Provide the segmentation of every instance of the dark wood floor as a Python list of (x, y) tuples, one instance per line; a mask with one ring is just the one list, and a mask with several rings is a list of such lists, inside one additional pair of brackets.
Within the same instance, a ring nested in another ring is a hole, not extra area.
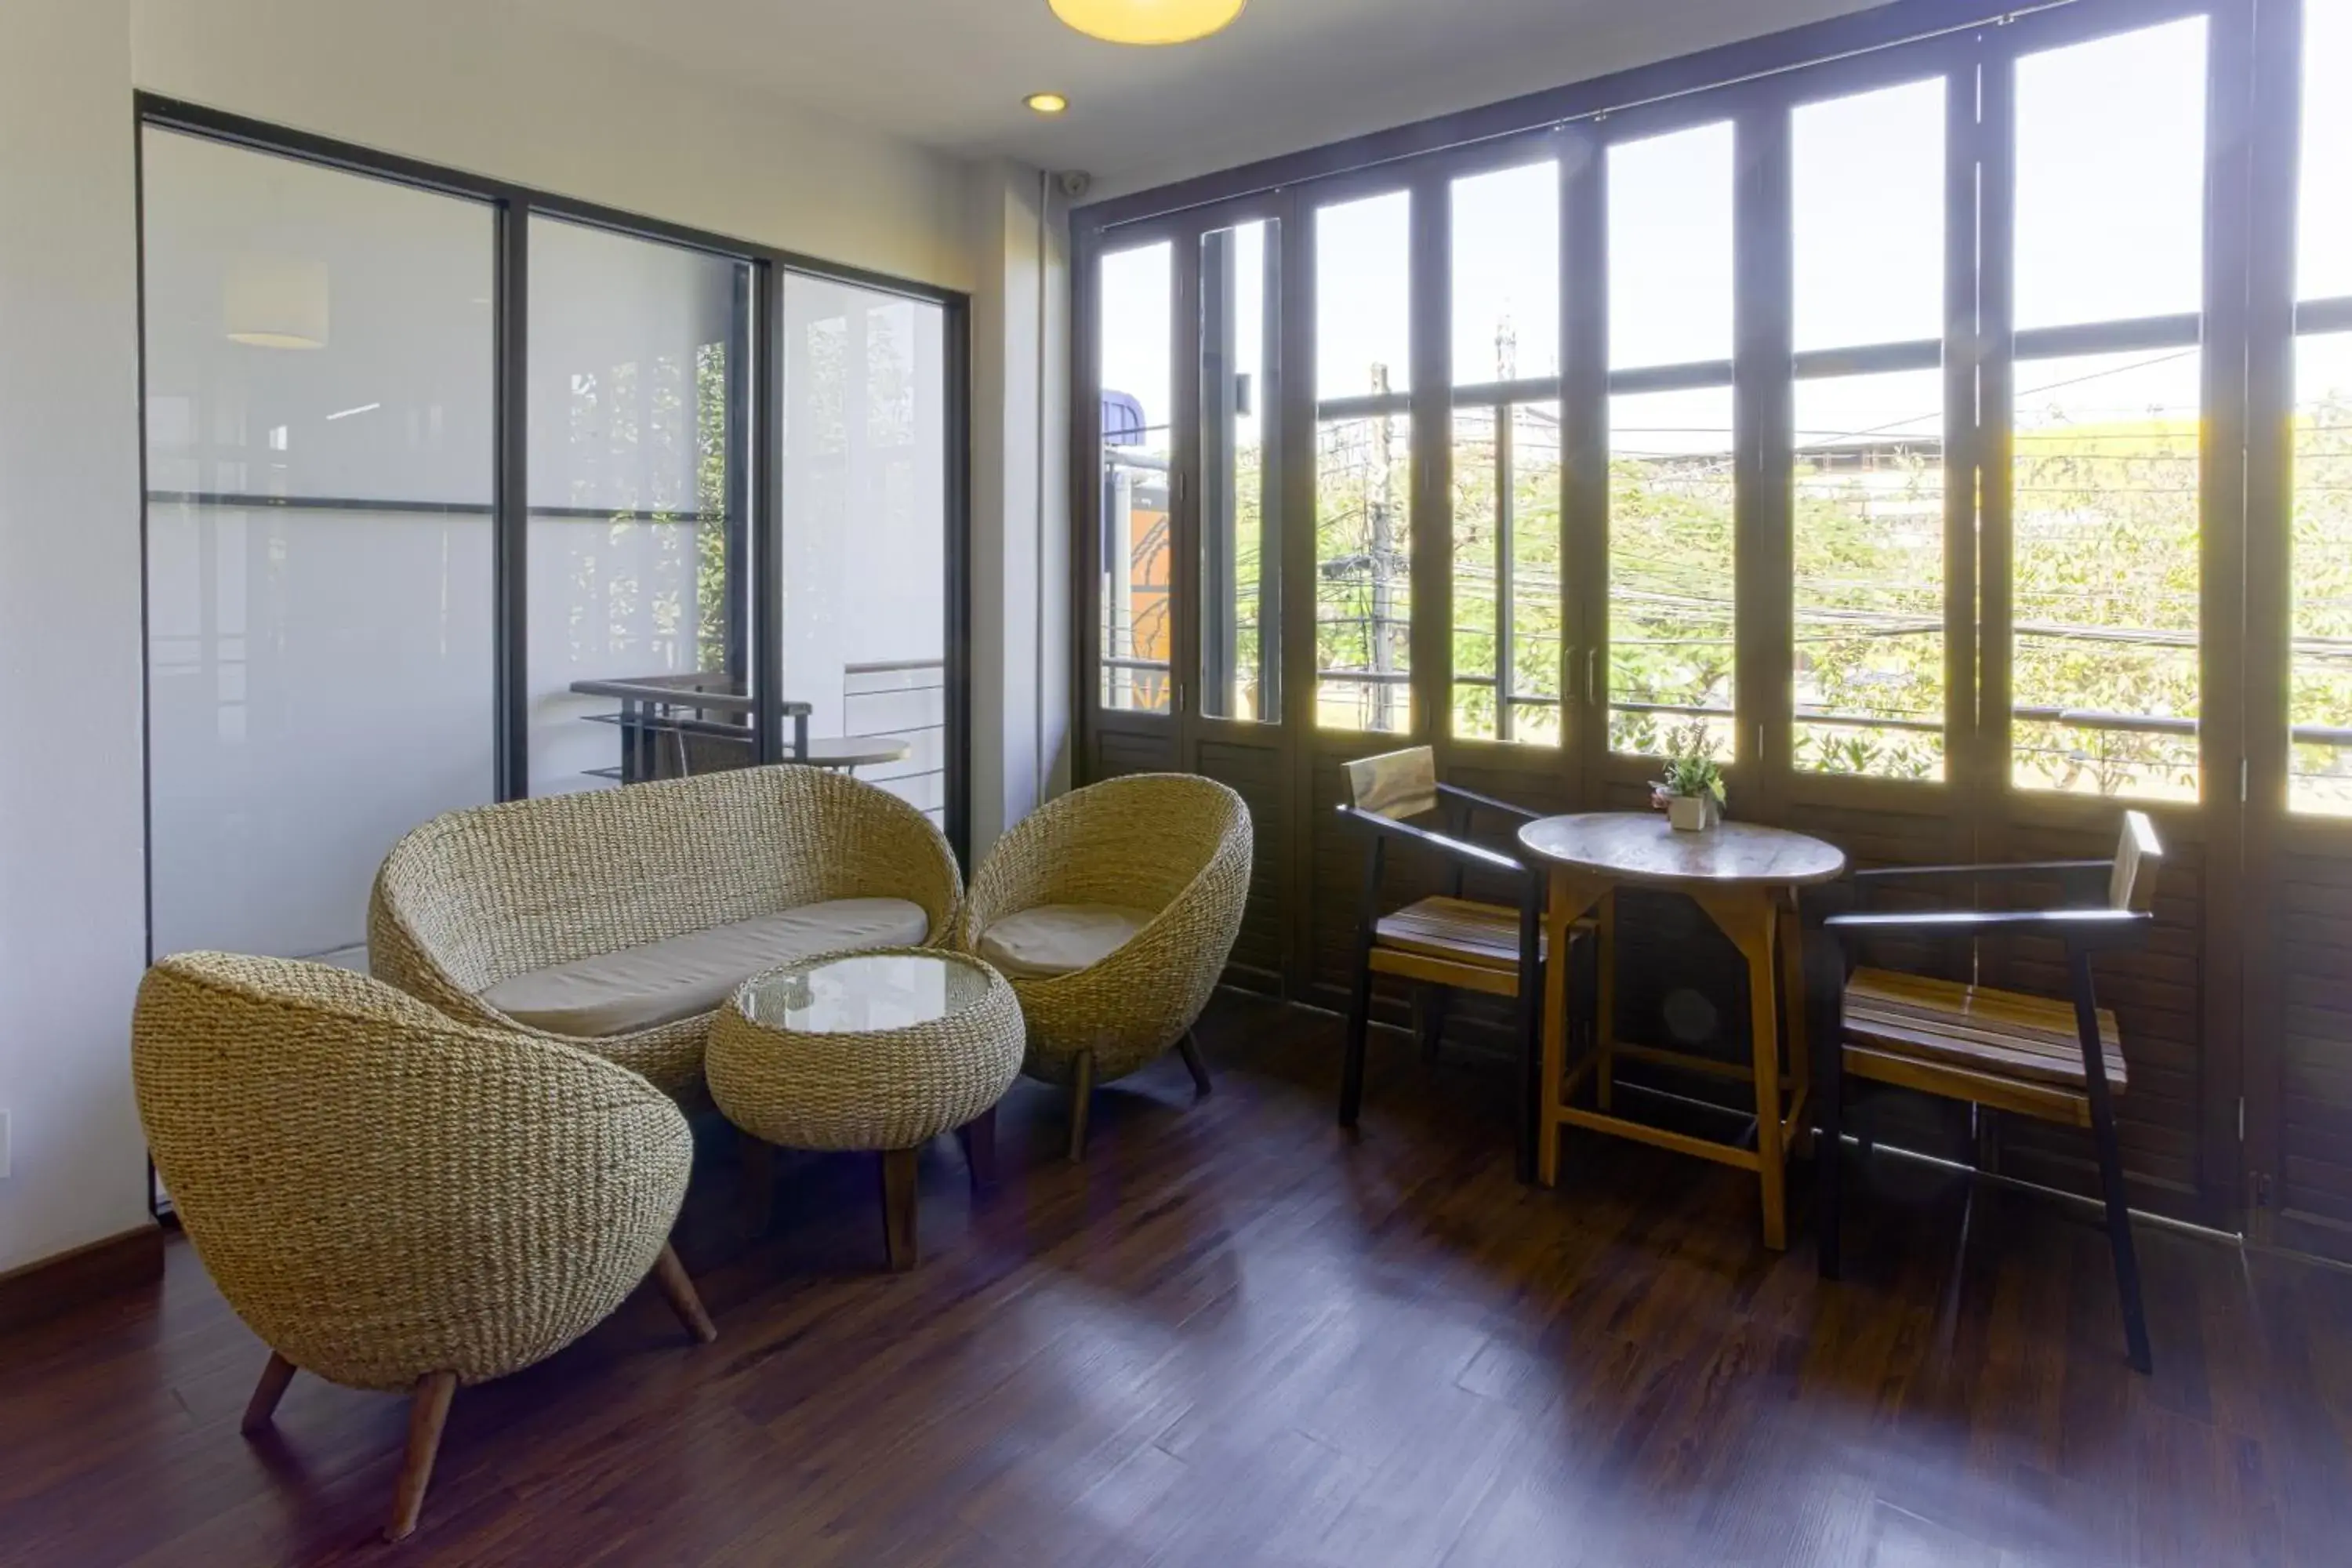
[(843, 1156), (789, 1163), (766, 1241), (733, 1238), (730, 1153), (719, 1138), (690, 1205), (683, 1247), (721, 1329), (718, 1344), (690, 1349), (650, 1291), (552, 1363), (458, 1397), (420, 1532), (401, 1548), (375, 1542), (403, 1435), (403, 1401), (298, 1380), (271, 1437), (241, 1440), (236, 1418), (266, 1356), (176, 1241), (161, 1289), (0, 1342), (0, 1561), (38, 1564), (380, 1563), (928, 1564), (1772, 1564), (2347, 1563), (2352, 1557), (2352, 1277), (2144, 1226), (2158, 1373), (2145, 1380), (2126, 1369), (2104, 1242), (2089, 1215), (1881, 1155), (1855, 1194), (1847, 1284), (1821, 1287), (1805, 1240), (1784, 1258), (1758, 1246), (1750, 1186), (1734, 1173), (1633, 1147), (1575, 1139), (1557, 1194), (1519, 1188), (1507, 1152), (1504, 1071), (1478, 1062), (1423, 1066), (1401, 1035), (1380, 1038), (1361, 1142), (1331, 1126), (1337, 1021), (1223, 998), (1202, 1030), (1221, 1088), (1198, 1106), (1175, 1058), (1103, 1095), (1088, 1164), (1062, 1163), (1059, 1096), (1025, 1083), (1006, 1102), (1001, 1189), (975, 1210), (951, 1140), (925, 1156), (920, 1270), (883, 1274), (875, 1162)]

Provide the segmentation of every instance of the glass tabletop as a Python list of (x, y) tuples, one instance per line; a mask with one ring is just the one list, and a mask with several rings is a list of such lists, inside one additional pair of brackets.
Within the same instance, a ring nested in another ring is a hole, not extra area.
[(990, 975), (973, 962), (950, 955), (909, 952), (821, 958), (773, 970), (747, 984), (738, 997), (738, 1009), (755, 1026), (802, 1034), (874, 1033), (910, 1027), (956, 1016), (982, 1001), (991, 988)]

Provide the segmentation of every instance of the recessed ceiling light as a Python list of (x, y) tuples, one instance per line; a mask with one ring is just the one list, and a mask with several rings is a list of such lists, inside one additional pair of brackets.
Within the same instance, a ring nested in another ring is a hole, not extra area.
[(1208, 37), (1230, 25), (1242, 13), (1246, 0), (1048, 0), (1054, 14), (1068, 26), (1084, 34), (1113, 43), (1149, 46), (1180, 44)]
[(1045, 91), (1031, 94), (1024, 100), (1025, 107), (1041, 115), (1055, 116), (1066, 112), (1069, 107), (1069, 101), (1066, 96), (1057, 92)]

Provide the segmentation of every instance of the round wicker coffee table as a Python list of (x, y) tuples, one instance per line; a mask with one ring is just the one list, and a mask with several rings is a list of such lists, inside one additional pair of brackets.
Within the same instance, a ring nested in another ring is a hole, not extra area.
[(916, 1258), (916, 1156), (920, 1145), (951, 1129), (962, 1137), (975, 1192), (992, 1182), (994, 1107), (1019, 1073), (1026, 1036), (1012, 987), (993, 968), (963, 955), (929, 949), (832, 954), (772, 970), (745, 984), (714, 1018), (705, 1063), (709, 1086), (719, 1110), (746, 1136), (745, 1166), (753, 1228), (767, 1228), (773, 1145), (813, 1151), (881, 1151), (886, 1244), (893, 1269), (910, 1268)]

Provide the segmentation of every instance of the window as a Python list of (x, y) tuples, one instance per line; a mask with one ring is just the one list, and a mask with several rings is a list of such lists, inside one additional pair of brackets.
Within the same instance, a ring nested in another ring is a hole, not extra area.
[(782, 515), (777, 543), (781, 697), (808, 710), (805, 720), (814, 737), (841, 737), (846, 754), (879, 758), (856, 767), (856, 776), (896, 793), (944, 824), (947, 801), (947, 529), (945, 317), (939, 304), (822, 278), (795, 274), (782, 279)]
[(1266, 220), (1204, 233), (1200, 243), (1200, 501), (1203, 711), (1212, 717), (1272, 722), (1279, 717), (1280, 487), (1272, 389), (1276, 386), (1268, 301), (1276, 293), (1278, 226)]
[(493, 339), (496, 212), (488, 205), (152, 127), (142, 142), (148, 461), (147, 595), (153, 952), (208, 948), (359, 963), (369, 888), (383, 852), (406, 830), (440, 813), (496, 799)]
[(1453, 467), (1453, 731), (1456, 736), (1553, 746), (1561, 744), (1562, 567), (1559, 367), (1559, 166), (1548, 162), (1456, 180), (1452, 186), (1453, 379), (1455, 386)]
[(1608, 644), (1609, 742), (1612, 751), (1654, 756), (1692, 735), (1726, 762), (1737, 755), (1736, 457), (1732, 388), (1734, 135), (1728, 121), (1612, 146), (1607, 165), (1609, 340), (1612, 385), (1622, 386), (1626, 371), (1667, 364), (1692, 367), (1694, 385), (1654, 392), (1619, 392), (1610, 402)]
[[(1940, 368), (1800, 379), (1795, 385), (1793, 761), (1799, 771), (1938, 780), (1945, 769), (1945, 390)], [(1939, 365), (1944, 328), (1945, 82), (1939, 77), (1799, 107), (1792, 115), (1794, 341), (1798, 352), (1919, 347), (1915, 363)]]
[(1165, 714), (1171, 710), (1172, 648), (1171, 460), (1173, 447), (1171, 354), (1173, 308), (1172, 246), (1163, 242), (1103, 257), (1100, 265), (1100, 338), (1098, 383), (1101, 409), (1101, 702), (1108, 709)]
[(749, 340), (749, 268), (743, 263), (567, 222), (534, 217), (530, 234), (530, 773), (533, 793), (546, 795), (752, 765), (756, 761), (747, 650), (749, 537), (740, 424)]
[[(2197, 17), (2021, 58), (2017, 68), (2017, 350), (2012, 411), (2012, 780), (2022, 788), (2194, 800), (2199, 792), (2201, 353), (2196, 346), (2203, 259), (2205, 20)], [(2084, 355), (2041, 347), (2032, 330), (2104, 323), (2115, 351)]]
[(2305, 0), (2303, 116), (2296, 289), (2305, 335), (2296, 340), (2290, 561), (2293, 616), (2289, 675), (2290, 808), (2298, 812), (2352, 817), (2352, 332), (2315, 333), (2316, 321), (2352, 326), (2352, 208), (2341, 197), (2342, 183), (2352, 171), (2352, 99), (2341, 88), (2352, 63), (2352, 0)]
[(1696, 734), (1721, 759), (1737, 755), (1733, 718), (1736, 684), (1733, 394), (1726, 388), (1614, 396), (1610, 405), (1610, 600), (1609, 639), (1610, 745), (1614, 752), (1664, 755), (1678, 732)]
[(1397, 732), (1411, 729), (1411, 498), (1413, 492), (1410, 410), (1410, 195), (1401, 192), (1319, 208), (1316, 215), (1318, 382), (1316, 591), (1317, 722), (1324, 728)]
[(315, 143), (213, 111), (150, 100), (141, 105), (151, 947), (226, 949), (364, 965), (368, 889), (387, 849), (439, 814), (497, 801), (733, 768), (796, 751), (899, 793), (961, 837), (961, 657), (950, 641), (957, 447), (964, 311), (952, 294), (834, 279), (813, 263), (712, 236), (631, 234), (625, 219), (470, 175)]

